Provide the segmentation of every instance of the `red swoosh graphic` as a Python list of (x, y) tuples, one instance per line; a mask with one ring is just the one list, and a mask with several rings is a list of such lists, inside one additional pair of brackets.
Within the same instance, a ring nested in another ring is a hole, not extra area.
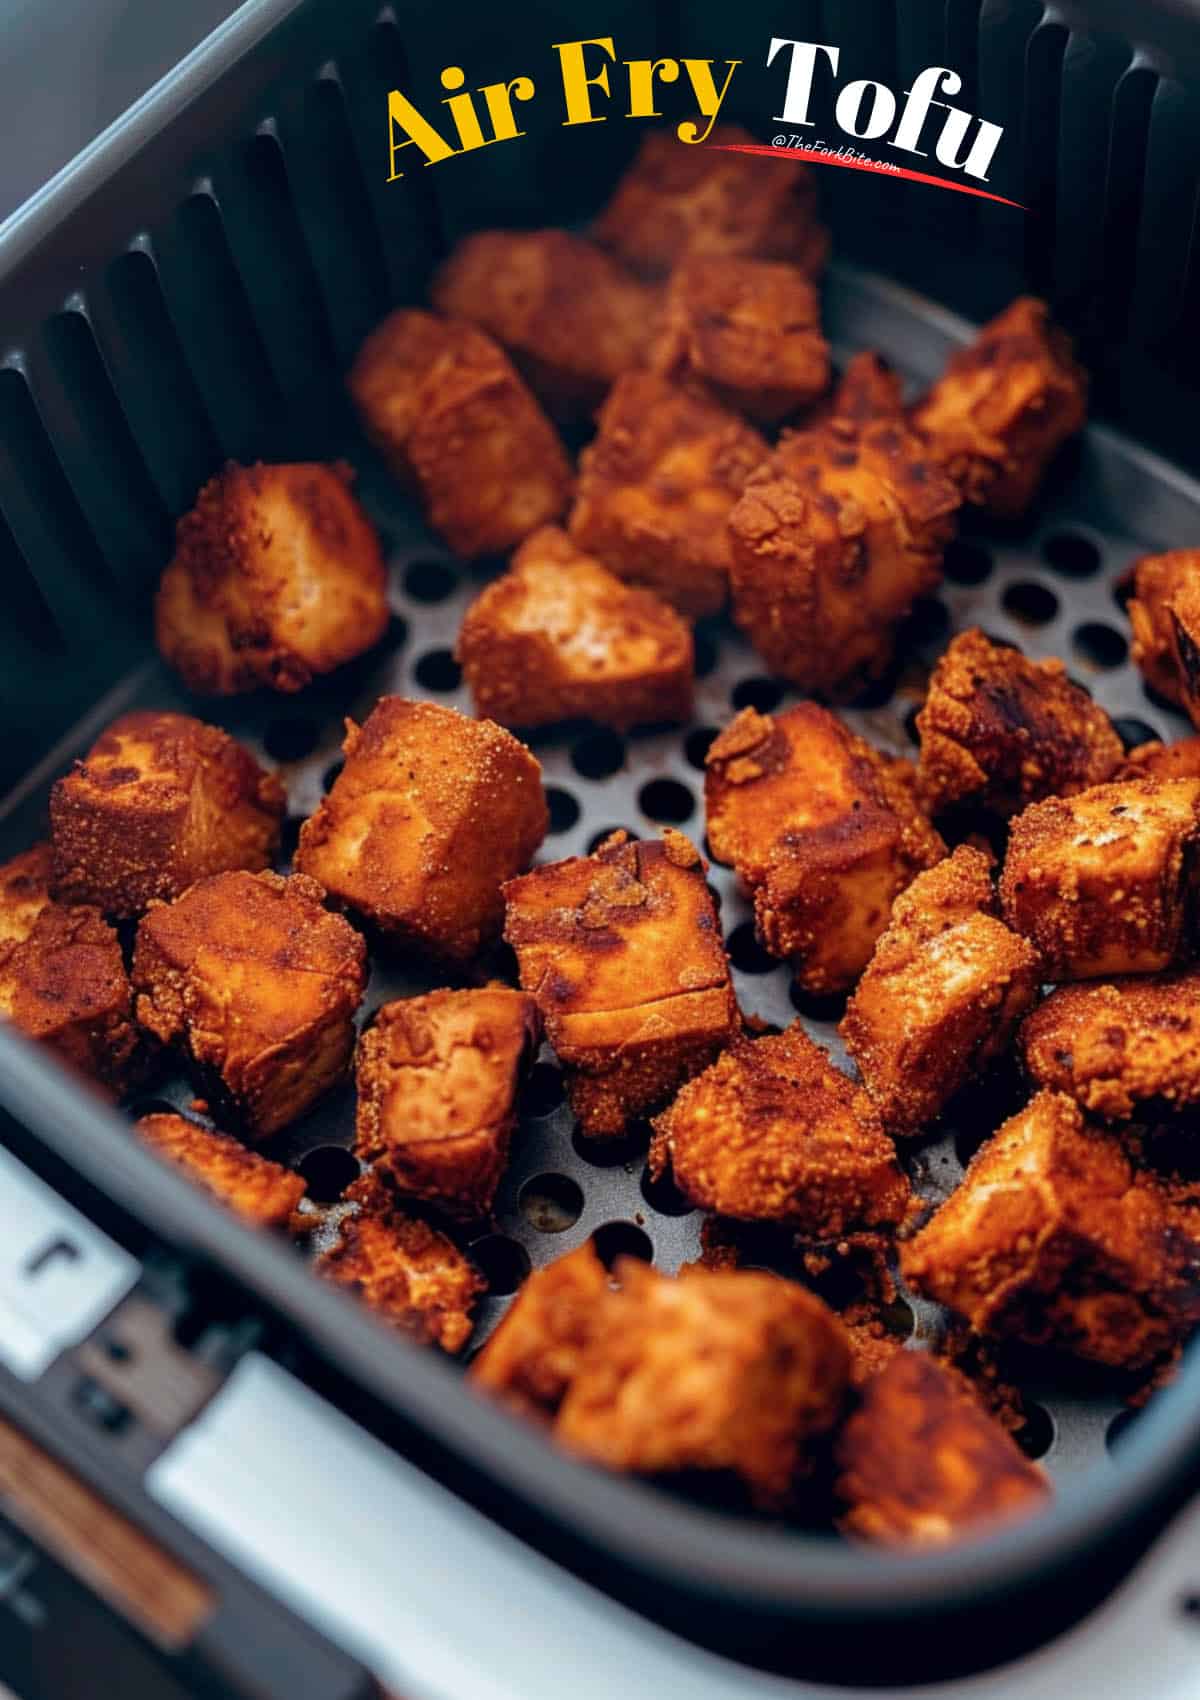
[(1026, 210), (1026, 205), (1007, 198), (963, 183), (953, 182), (933, 175), (899, 167), (881, 167), (868, 162), (839, 158), (826, 152), (808, 148), (779, 148), (764, 144), (720, 143), (706, 144), (720, 151), (734, 151), (750, 154), (805, 160), (809, 162), (904, 179)]

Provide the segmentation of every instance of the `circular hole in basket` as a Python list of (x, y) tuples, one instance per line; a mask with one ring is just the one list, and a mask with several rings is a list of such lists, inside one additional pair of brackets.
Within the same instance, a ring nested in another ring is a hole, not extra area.
[(1079, 532), (1063, 531), (1051, 535), (1042, 542), (1042, 555), (1052, 567), (1064, 576), (1077, 579), (1091, 576), (1098, 571), (1101, 563), (1100, 551), (1094, 542)]
[(1051, 589), (1033, 580), (1021, 580), (1007, 586), (1003, 594), (1002, 603), (1005, 610), (1012, 618), (1027, 626), (1040, 626), (1052, 622), (1059, 610), (1059, 599)]
[(1041, 1404), (1029, 1400), (1025, 1406), (1024, 1420), (1013, 1437), (1023, 1453), (1032, 1460), (1042, 1459), (1049, 1451), (1055, 1438), (1056, 1430), (1054, 1420), (1050, 1412)]
[(473, 1243), (469, 1248), (470, 1257), (485, 1278), (490, 1296), (503, 1296), (515, 1292), (532, 1269), (528, 1252), (517, 1241), (500, 1234), (491, 1234)]
[(586, 778), (597, 780), (611, 776), (621, 768), (625, 760), (625, 746), (623, 740), (610, 730), (598, 729), (578, 739), (572, 746), (570, 754), (572, 763), (577, 773)]
[(565, 1087), (561, 1071), (551, 1063), (539, 1062), (533, 1066), (521, 1091), (521, 1105), (524, 1113), (531, 1117), (542, 1117), (553, 1113), (564, 1101)]
[(1135, 717), (1117, 717), (1112, 722), (1126, 750), (1129, 751), (1145, 743), (1158, 741), (1158, 733), (1146, 722)]
[(281, 823), (279, 856), (284, 861), (290, 863), (298, 846), (301, 829), (304, 824), (305, 817), (295, 814), (288, 814)]
[(572, 1131), (572, 1145), (577, 1155), (591, 1166), (601, 1168), (631, 1167), (636, 1160), (644, 1155), (648, 1137), (646, 1129), (642, 1127), (615, 1138), (599, 1138), (588, 1135), (576, 1124)]
[(643, 1168), (640, 1180), (640, 1190), (648, 1206), (658, 1214), (671, 1217), (678, 1217), (693, 1213), (696, 1207), (676, 1186), (668, 1168), (657, 1180), (653, 1179), (648, 1165)]
[(718, 728), (707, 726), (699, 726), (689, 732), (684, 742), (685, 757), (690, 766), (700, 771), (704, 770), (707, 756), (711, 746), (718, 734)]
[(915, 602), (905, 622), (904, 636), (907, 642), (915, 646), (932, 644), (942, 641), (949, 632), (951, 621), (950, 612), (943, 602), (935, 597), (922, 597)]
[(298, 1172), (307, 1184), (309, 1197), (316, 1203), (331, 1203), (339, 1199), (350, 1185), (360, 1177), (361, 1169), (358, 1159), (347, 1149), (333, 1145), (323, 1145), (310, 1150), (296, 1165)]
[(984, 583), (993, 568), (993, 560), (987, 549), (979, 545), (958, 538), (947, 545), (944, 556), (943, 565), (945, 577), (957, 584), (971, 586)]
[(1105, 1446), (1110, 1454), (1118, 1453), (1128, 1435), (1142, 1414), (1141, 1409), (1125, 1408), (1117, 1413), (1108, 1423), (1105, 1434)]
[(772, 971), (780, 964), (760, 944), (755, 934), (754, 922), (747, 920), (735, 927), (728, 936), (726, 943), (731, 963), (736, 969), (748, 974), (764, 974)]
[(263, 737), (264, 749), (273, 760), (284, 763), (300, 760), (309, 755), (316, 748), (320, 735), (319, 725), (309, 717), (293, 716), (275, 718), (267, 725)]
[(698, 625), (693, 634), (694, 656), (694, 674), (697, 679), (708, 677), (716, 668), (719, 658), (719, 642), (715, 632)]
[(380, 648), (389, 651), (394, 651), (404, 646), (408, 639), (409, 631), (408, 623), (402, 615), (393, 612), (389, 618), (385, 633), (380, 643)]
[(579, 804), (571, 793), (559, 787), (547, 786), (544, 791), (549, 817), (549, 830), (551, 834), (560, 834), (569, 831), (579, 820), (581, 811)]
[(983, 1121), (957, 1129), (954, 1139), (955, 1153), (964, 1171), (992, 1131)]
[(898, 1339), (906, 1340), (912, 1337), (916, 1322), (915, 1313), (907, 1300), (901, 1294), (897, 1294), (889, 1303), (880, 1307), (877, 1314), (888, 1334)]
[(338, 760), (331, 764), (325, 771), (322, 781), (323, 787), (326, 792), (330, 791), (336, 782), (344, 767), (344, 761)]
[(712, 883), (708, 881), (707, 888), (715, 908), (718, 913), (721, 911), (723, 904), (723, 896), (719, 889)]
[(920, 744), (920, 735), (917, 723), (917, 718), (923, 708), (923, 703), (915, 703), (908, 709), (903, 718), (904, 729), (909, 739), (915, 744)]
[(784, 686), (780, 681), (764, 676), (752, 676), (741, 681), (732, 689), (731, 700), (736, 710), (751, 707), (763, 714), (770, 713), (779, 706), (784, 694)]
[(407, 594), (416, 601), (425, 604), (435, 604), (445, 600), (452, 595), (457, 585), (457, 576), (452, 568), (444, 562), (434, 561), (419, 561), (411, 563), (404, 571), (404, 587)]
[(1193, 1623), (1200, 1618), (1200, 1591), (1194, 1590), (1187, 1590), (1178, 1598), (1178, 1611), (1181, 1616)]
[(1131, 568), (1121, 575), (1114, 584), (1112, 588), (1112, 594), (1114, 602), (1121, 612), (1127, 614), (1129, 605), (1136, 595), (1135, 571)]
[(845, 1013), (848, 993), (822, 993), (810, 991), (802, 986), (799, 981), (793, 980), (789, 987), (789, 998), (797, 1012), (808, 1019), (819, 1022), (837, 1023)]
[(695, 800), (690, 790), (679, 781), (665, 777), (652, 780), (643, 785), (638, 794), (639, 807), (650, 820), (664, 824), (681, 825), (690, 819), (695, 810)]
[(587, 844), (587, 853), (594, 854), (606, 840), (615, 832), (622, 831), (626, 833), (629, 840), (634, 841), (639, 841), (639, 834), (631, 828), (614, 825), (601, 829), (592, 835)]
[(634, 1223), (617, 1219), (597, 1227), (591, 1238), (598, 1256), (606, 1268), (611, 1268), (619, 1257), (629, 1256), (651, 1264), (653, 1260), (653, 1244), (648, 1234)]
[(568, 1175), (548, 1172), (532, 1177), (521, 1188), (518, 1201), (520, 1211), (527, 1222), (541, 1233), (558, 1233), (570, 1228), (580, 1217), (584, 1204), (584, 1194), (577, 1182)]
[(449, 649), (439, 648), (428, 651), (419, 658), (414, 666), (414, 678), (422, 688), (435, 692), (443, 693), (455, 691), (461, 682), (462, 675), (460, 666)]
[(1128, 656), (1128, 643), (1124, 636), (1113, 627), (1101, 622), (1093, 621), (1081, 624), (1073, 633), (1072, 640), (1075, 651), (1084, 660), (1094, 667), (1107, 670), (1122, 665)]

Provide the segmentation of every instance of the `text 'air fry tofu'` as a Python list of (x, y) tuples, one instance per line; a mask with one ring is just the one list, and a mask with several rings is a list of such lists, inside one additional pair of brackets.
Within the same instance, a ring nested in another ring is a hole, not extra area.
[(572, 472), (555, 430), (501, 348), (474, 325), (407, 308), (393, 313), (370, 334), (358, 355), (347, 381), (366, 431), (399, 479), (419, 492), (430, 524), (458, 555), (469, 558), (505, 552), (533, 530), (560, 517), (569, 500)]
[(385, 568), (377, 535), (350, 489), (353, 473), (347, 465), (308, 464), (228, 466), (202, 488), (195, 505), (178, 523), (176, 553), (162, 576), (155, 607), (156, 640), (163, 656), (194, 693), (226, 695), (262, 687), (292, 693), (371, 648), (382, 636), (389, 618)]
[(552, 1422), (577, 1371), (581, 1355), (597, 1329), (603, 1302), (612, 1289), (609, 1275), (590, 1240), (572, 1252), (529, 1274), (496, 1328), (472, 1362), (469, 1373), (473, 1383), (518, 1416), (541, 1422)]
[(526, 748), (501, 727), (429, 702), (384, 696), (360, 728), (347, 721), (344, 768), (320, 806), (302, 828), (294, 866), (319, 881), (331, 898), (401, 945), (451, 962), (466, 962), (499, 933), (503, 915), (502, 882), (527, 867), (546, 832), (548, 818), (539, 764)]
[(1126, 608), (1133, 632), (1132, 656), (1150, 686), (1181, 709), (1200, 727), (1200, 550), (1181, 549), (1139, 559), (1133, 570), (1134, 595)]
[(739, 1017), (718, 919), (700, 855), (684, 836), (667, 828), (661, 842), (629, 842), (623, 832), (615, 833), (592, 855), (545, 865), (507, 884), (505, 936), (517, 954), (521, 984), (537, 1001), (547, 1036), (567, 1070), (570, 1101), (585, 1136), (613, 1138), (666, 1101), (685, 1078), (706, 1066), (737, 1032)]
[(286, 1228), (305, 1193), (307, 1184), (297, 1173), (251, 1150), (229, 1135), (204, 1127), (178, 1114), (157, 1113), (142, 1117), (134, 1124), (138, 1135), (162, 1157), (181, 1168), (189, 1178), (248, 1220), (261, 1226)]
[(465, 614), (456, 649), (477, 713), (510, 727), (532, 728), (579, 717), (625, 731), (640, 723), (687, 720), (691, 712), (694, 651), (690, 627), (675, 610), (652, 593), (629, 584), (577, 548), (559, 527), (544, 527), (524, 541), (507, 572), (484, 588)]
[(757, 935), (772, 954), (795, 959), (798, 980), (809, 992), (830, 993), (848, 989), (865, 966), (888, 919), (894, 897), (921, 871), (945, 855), (945, 846), (915, 803), (912, 766), (877, 752), (827, 709), (805, 702), (772, 717), (745, 708), (711, 745), (705, 767), (708, 838), (714, 857), (735, 867), (754, 895)]

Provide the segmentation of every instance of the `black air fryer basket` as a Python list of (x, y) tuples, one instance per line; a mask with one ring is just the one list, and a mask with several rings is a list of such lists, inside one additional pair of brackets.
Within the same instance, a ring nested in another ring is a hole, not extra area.
[[(1063, 654), (1133, 743), (1184, 728), (1140, 687), (1114, 587), (1137, 553), (1200, 541), (1200, 485), (1194, 482), (1200, 274), (1194, 223), (1200, 144), (1200, 17), (1185, 0), (792, 0), (790, 6), (541, 0), (518, 10), (352, 0), (255, 0), (0, 231), (0, 780), (13, 791), (0, 813), (0, 857), (39, 834), (49, 785), (113, 715), (130, 705), (190, 706), (152, 652), (148, 607), (179, 516), (222, 461), (348, 457), (392, 558), (392, 631), (378, 652), (297, 698), (198, 706), (282, 768), (293, 817), (312, 812), (336, 756), (342, 721), (387, 689), (466, 706), (449, 650), (478, 580), (424, 530), (359, 436), (344, 397), (343, 374), (362, 338), (393, 304), (420, 301), (433, 264), (462, 231), (493, 225), (580, 224), (595, 212), (644, 131), (613, 103), (607, 123), (565, 130), (552, 93), (520, 111), (525, 137), (426, 169), (409, 148), (401, 180), (388, 183), (386, 91), (399, 87), (436, 112), (443, 65), (464, 65), (470, 87), (530, 70), (553, 89), (553, 42), (612, 35), (619, 59), (687, 54), (743, 60), (724, 113), (769, 139), (782, 79), (764, 63), (772, 35), (840, 44), (840, 78), (875, 76), (900, 92), (931, 62), (963, 73), (962, 106), (1006, 127), (989, 187), (1028, 210), (837, 169), (818, 174), (835, 245), (825, 316), (836, 354), (877, 347), (915, 384), (928, 380), (971, 327), (1026, 287), (1049, 296), (1095, 372), (1095, 421), (1018, 531), (969, 528), (951, 550), (943, 594), (917, 612), (914, 652), (937, 653), (950, 626), (976, 622), (1035, 656)], [(893, 1682), (980, 1667), (1038, 1640), (1101, 1597), (1195, 1484), (1200, 1361), (1193, 1356), (1110, 1457), (1120, 1405), (1110, 1389), (1037, 1379), (1027, 1389), (1059, 1496), (1053, 1511), (960, 1550), (906, 1557), (853, 1549), (816, 1532), (748, 1520), (577, 1466), (473, 1395), (454, 1366), (395, 1340), (284, 1245), (251, 1233), (130, 1141), (127, 1126), (6, 1029), (0, 1029), (0, 1102), (6, 1143), (224, 1330), (217, 1376), (251, 1343), (294, 1367), (388, 1443), (568, 1567), (689, 1637), (791, 1674)], [(602, 1165), (574, 1143), (551, 1058), (543, 1054), (482, 1261), (493, 1282), (479, 1328), (494, 1325), (521, 1273), (596, 1232), (671, 1269), (697, 1251), (699, 1219), (647, 1184), (639, 1151)], [(747, 702), (769, 709), (786, 696), (730, 627), (703, 631), (696, 724), (632, 739), (552, 737), (537, 749), (554, 804), (545, 857), (577, 853), (616, 825), (647, 835), (667, 821), (699, 836), (705, 733)], [(167, 1542), (179, 1538), (142, 1490), (142, 1477), (171, 1434), (111, 1435), (83, 1423), (62, 1374), (29, 1386), (0, 1371), (0, 1410)], [(315, 1664), (267, 1657), (289, 1632), (223, 1571), (215, 1579), (228, 1613), (192, 1658), (212, 1692), (320, 1694)], [(785, 967), (760, 959), (731, 870), (712, 869), (743, 1007), (782, 1024), (795, 1015)], [(335, 1094), (271, 1149), (317, 1167), (350, 1135), (348, 1100)], [(990, 1120), (919, 1144), (910, 1162), (927, 1195), (950, 1189)], [(850, 713), (856, 727), (903, 753), (916, 694), (899, 689)], [(377, 969), (364, 1009), (408, 984)], [(802, 1008), (814, 1036), (836, 1046), (833, 1021)], [(940, 1318), (915, 1301), (911, 1326), (931, 1338)]]

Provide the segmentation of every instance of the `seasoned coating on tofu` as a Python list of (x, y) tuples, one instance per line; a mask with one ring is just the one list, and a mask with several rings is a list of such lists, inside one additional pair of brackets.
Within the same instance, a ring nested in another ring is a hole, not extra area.
[(947, 859), (917, 877), (895, 901), (888, 925), (849, 1003), (839, 1031), (886, 1128), (895, 1136), (918, 1133), (972, 1076), (1006, 1049), (1020, 1019), (1036, 1000), (1041, 976), (1037, 951), (999, 919), (987, 855), (963, 845)]
[(52, 863), (50, 843), (43, 840), (0, 866), (0, 953), (7, 945), (21, 942), (28, 937), (38, 916), (51, 901), (49, 887)]
[(786, 1506), (807, 1461), (809, 1443), (833, 1426), (849, 1381), (850, 1351), (844, 1328), (822, 1301), (797, 1284), (769, 1274), (694, 1268), (673, 1280), (627, 1257), (615, 1265), (620, 1288), (606, 1299), (559, 1410), (553, 1435), (565, 1448), (609, 1469), (647, 1474), (687, 1471), (731, 1472), (742, 1480), (755, 1504), (767, 1510)]
[(852, 696), (887, 669), (894, 650), (896, 627), (918, 597), (936, 588), (960, 497), (931, 460), (926, 449), (898, 419), (875, 419), (861, 425), (839, 414), (821, 428), (784, 435), (769, 465), (750, 479), (728, 522), (732, 550), (731, 587), (735, 620), (772, 669), (804, 691), (836, 700)]
[(252, 1138), (264, 1138), (296, 1118), (345, 1072), (355, 1043), (352, 1019), (365, 987), (364, 941), (343, 918), (324, 909), (322, 887), (307, 877), (235, 871), (204, 878), (171, 904), (153, 903), (138, 928), (132, 973), (138, 1022), (162, 1042), (180, 1045), (222, 1104)]
[(623, 832), (614, 833), (594, 854), (542, 866), (506, 885), (506, 938), (517, 954), (521, 985), (535, 997), (550, 1041), (567, 1070), (570, 1101), (584, 1136), (613, 1137), (664, 1103), (685, 1079), (707, 1066), (738, 1030), (738, 1011), (716, 910), (705, 880), (706, 864), (684, 835), (667, 828), (661, 842), (629, 842)]
[(1063, 1095), (1044, 1090), (983, 1145), (970, 1164), (962, 1183), (915, 1238), (901, 1247), (901, 1267), (908, 1284), (963, 1316), (977, 1333), (1053, 1347), (1114, 1367), (1139, 1370), (1169, 1352), (1200, 1318), (1200, 1290), (1194, 1276), (1200, 1249), (1200, 1213), (1181, 1202), (1153, 1174), (1135, 1171), (1118, 1139), (1086, 1124), (1077, 1103)]
[(172, 900), (200, 878), (239, 867), (255, 872), (266, 867), (277, 844), (287, 797), (283, 785), (222, 729), (178, 713), (138, 710), (113, 722), (69, 774), (55, 782), (50, 799), (54, 893), (61, 901), (94, 904), (112, 917), (140, 916), (152, 898)]
[(1032, 941), (1043, 957), (1048, 982), (1161, 971), (1181, 959), (1194, 945), (1200, 835), (1200, 780), (1144, 778), (1099, 785), (1070, 798), (1053, 798), (1031, 805), (1012, 824), (1000, 888), (1005, 921)]
[(1029, 506), (1054, 455), (1086, 422), (1088, 377), (1074, 359), (1071, 338), (1051, 321), (1045, 302), (1022, 296), (981, 329), (971, 345), (952, 354), (943, 374), (912, 412), (914, 427), (929, 442), (931, 453), (961, 489), (964, 501), (998, 518), (1018, 519)]
[(347, 381), (367, 433), (399, 479), (419, 492), (430, 524), (459, 556), (470, 558), (505, 552), (538, 527), (556, 520), (568, 505), (572, 479), (566, 453), (551, 423), (501, 348), (474, 325), (404, 308), (389, 315), (365, 340)]
[(430, 298), (438, 312), (479, 326), (507, 350), (528, 383), (552, 413), (569, 415), (596, 407), (619, 374), (644, 362), (660, 307), (660, 290), (643, 282), (596, 245), (563, 229), (532, 231), (489, 230), (474, 233), (460, 240), (433, 279)]
[(1134, 594), (1127, 607), (1133, 639), (1130, 653), (1150, 685), (1189, 715), (1195, 725), (1200, 726), (1200, 550), (1181, 549), (1139, 559), (1133, 570)]
[(768, 446), (754, 429), (729, 410), (652, 372), (625, 373), (614, 385), (598, 416), (598, 435), (580, 456), (579, 481), (567, 528), (576, 547), (599, 558), (614, 574), (653, 590), (690, 618), (719, 611), (727, 598), (731, 556), (726, 521), (750, 474), (768, 458)]
[(529, 1275), (499, 1324), (472, 1363), (468, 1375), (473, 1383), (516, 1415), (545, 1423), (552, 1422), (577, 1371), (581, 1356), (590, 1341), (614, 1284), (590, 1241)]
[(484, 588), (465, 614), (456, 649), (477, 713), (510, 727), (536, 727), (579, 716), (624, 732), (638, 723), (689, 719), (692, 706), (694, 648), (690, 628), (675, 610), (649, 591), (627, 584), (594, 558), (580, 551), (560, 528), (544, 527), (528, 538), (515, 555), (508, 572)]
[(921, 1351), (901, 1351), (863, 1385), (860, 1405), (843, 1426), (837, 1441), (837, 1495), (848, 1506), (840, 1522), (844, 1531), (863, 1539), (893, 1546), (934, 1547), (968, 1538), (1015, 1517), (1029, 1515), (1048, 1504), (1053, 1492), (1045, 1472), (1025, 1458), (1007, 1430), (983, 1408), (958, 1376)]
[(1048, 796), (1069, 796), (1111, 779), (1124, 758), (1123, 745), (1107, 714), (1069, 677), (1061, 659), (1030, 661), (1013, 649), (993, 643), (982, 631), (972, 628), (957, 635), (937, 663), (916, 723), (920, 741), (918, 783), (924, 806), (934, 815), (964, 801), (1007, 817)]
[(708, 840), (715, 858), (734, 866), (753, 893), (758, 937), (774, 955), (795, 958), (798, 982), (813, 993), (837, 992), (851, 986), (867, 963), (896, 896), (917, 873), (945, 856), (945, 845), (916, 805), (911, 764), (880, 754), (825, 708), (807, 701), (772, 717), (744, 708), (710, 747), (705, 768)]
[(1166, 744), (1157, 740), (1149, 741), (1131, 750), (1114, 777), (1120, 779), (1146, 777), (1169, 779), (1200, 779), (1200, 734)]
[(791, 264), (733, 257), (696, 259), (681, 263), (672, 274), (660, 328), (648, 357), (651, 368), (680, 383), (699, 384), (721, 404), (739, 409), (760, 423), (771, 424), (817, 399), (827, 388), (830, 374), (829, 349), (821, 330), (819, 297), (813, 284)]
[(655, 1119), (649, 1166), (656, 1179), (670, 1165), (676, 1185), (696, 1205), (736, 1220), (783, 1222), (811, 1240), (838, 1240), (846, 1233), (903, 1221), (911, 1202), (911, 1189), (897, 1163), (895, 1150), (866, 1094), (837, 1068), (796, 1022), (782, 1034), (736, 1040), (702, 1075), (685, 1084), (669, 1109)]
[(902, 418), (904, 413), (903, 382), (900, 376), (883, 356), (873, 351), (865, 350), (854, 355), (847, 363), (834, 389), (828, 408), (828, 416), (847, 419), (858, 428), (874, 420)]
[(423, 1220), (399, 1212), (386, 1188), (367, 1175), (347, 1190), (346, 1199), (360, 1207), (340, 1221), (337, 1241), (316, 1259), (316, 1272), (353, 1292), (384, 1321), (422, 1345), (436, 1344), (451, 1355), (462, 1351), (474, 1328), (470, 1311), (487, 1285), (468, 1258), (447, 1237)]
[(357, 1098), (355, 1152), (400, 1194), (434, 1202), (463, 1216), (483, 1215), (491, 1207), (516, 1125), (516, 1091), (539, 1038), (539, 1021), (533, 997), (500, 985), (461, 990), (442, 990), (385, 1004), (359, 1042), (356, 1057)]
[(386, 571), (377, 535), (350, 489), (354, 472), (345, 464), (230, 465), (204, 485), (193, 508), (178, 521), (175, 555), (163, 573), (155, 605), (156, 642), (164, 658), (197, 694), (227, 695), (262, 687), (292, 693), (373, 647), (387, 626)]
[(511, 734), (489, 721), (472, 719), (440, 704), (383, 696), (361, 728), (348, 720), (343, 770), (313, 816), (303, 825), (293, 866), (321, 883), (330, 896), (399, 944), (449, 962), (467, 962), (498, 935), (503, 917), (502, 882), (527, 867), (547, 831), (548, 817), (538, 761)]
[(1144, 1110), (1186, 1109), (1200, 1102), (1200, 970), (1192, 969), (1174, 974), (1059, 987), (1024, 1021), (1020, 1035), (1026, 1069), (1037, 1084), (1070, 1094), (1088, 1112), (1108, 1120), (1126, 1120)]
[(810, 277), (818, 276), (828, 255), (829, 237), (817, 218), (815, 177), (802, 162), (727, 152), (712, 144), (748, 144), (755, 139), (739, 126), (723, 125), (714, 128), (705, 144), (683, 144), (670, 129), (649, 132), (595, 225), (593, 236), (633, 268), (651, 277), (664, 276), (683, 260), (746, 256), (792, 262)]
[(293, 1171), (250, 1150), (231, 1136), (202, 1126), (180, 1115), (163, 1113), (144, 1116), (135, 1123), (137, 1134), (161, 1156), (180, 1167), (188, 1177), (248, 1220), (265, 1227), (287, 1227), (306, 1190), (306, 1182)]

